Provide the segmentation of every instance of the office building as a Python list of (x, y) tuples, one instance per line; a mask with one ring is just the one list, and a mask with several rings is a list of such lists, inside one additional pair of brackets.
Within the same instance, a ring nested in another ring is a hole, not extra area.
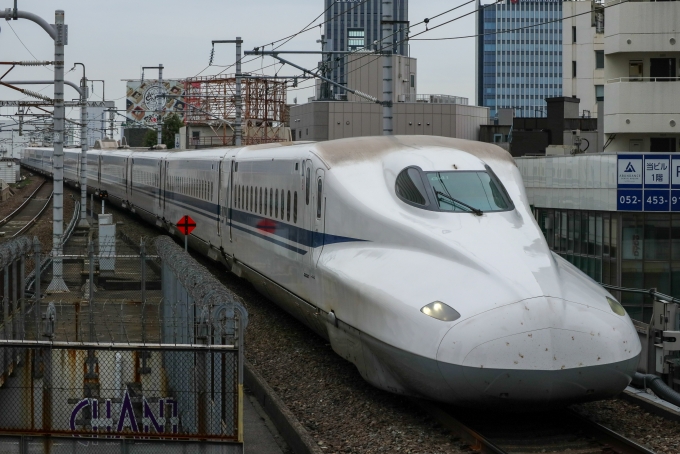
[[(322, 48), (325, 51), (355, 51), (363, 49), (374, 50), (379, 47), (378, 43), (381, 39), (381, 21), (383, 0), (368, 0), (364, 2), (353, 0), (324, 0), (325, 20)], [(406, 31), (408, 24), (408, 0), (391, 0), (392, 9), (393, 33), (388, 42), (393, 46), (394, 54), (408, 56), (408, 48), (406, 40)], [(324, 54), (322, 65), (324, 71), (330, 79), (337, 83), (345, 85), (347, 81), (346, 59), (341, 56), (334, 56), (330, 54)], [(325, 93), (317, 93), (317, 99), (334, 99), (336, 94), (342, 95), (343, 90), (333, 87), (328, 87), (320, 83), (319, 89)]]
[[(392, 58), (393, 76), (393, 131), (395, 135), (430, 135), (478, 140), (480, 127), (489, 123), (488, 108), (468, 105), (468, 98), (443, 94), (418, 94), (417, 89), (417, 62), (415, 58), (396, 56)], [(371, 102), (349, 93), (343, 101), (329, 100), (314, 100), (305, 104), (290, 106), (290, 123), (293, 139), (321, 141), (353, 137), (383, 135), (383, 110), (380, 104)], [(348, 84), (354, 89), (378, 99), (382, 98), (383, 57), (361, 52), (348, 57)]]
[(679, 2), (620, 1), (606, 3), (615, 5), (606, 9), (606, 17), (604, 45), (605, 62), (604, 113), (604, 132), (608, 145), (604, 151), (677, 152), (680, 135), (680, 83), (677, 78), (680, 55), (680, 34), (678, 30), (678, 18), (680, 14)]
[(477, 105), (489, 107), (492, 118), (496, 118), (498, 108), (513, 108), (517, 117), (542, 117), (546, 115), (546, 107), (545, 98), (562, 96), (562, 2), (546, 0), (540, 1), (505, 0), (499, 3), (478, 4), (476, 54), (477, 52), (476, 79)]

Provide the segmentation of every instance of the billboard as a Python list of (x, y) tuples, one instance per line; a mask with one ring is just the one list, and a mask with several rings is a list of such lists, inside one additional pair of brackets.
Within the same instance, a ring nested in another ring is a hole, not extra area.
[[(128, 120), (135, 123), (151, 124), (155, 124), (160, 113), (164, 118), (174, 113), (184, 120), (185, 115), (184, 90), (184, 82), (180, 80), (163, 80), (163, 89), (162, 91), (158, 80), (148, 79), (143, 80), (127, 80), (127, 88), (126, 107)], [(164, 93), (170, 97), (158, 97)]]

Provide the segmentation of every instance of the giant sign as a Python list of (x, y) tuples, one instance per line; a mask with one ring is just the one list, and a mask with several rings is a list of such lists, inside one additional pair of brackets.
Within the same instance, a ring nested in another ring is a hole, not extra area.
[(617, 165), (617, 211), (680, 211), (680, 156), (673, 156), (665, 154), (650, 153), (646, 154), (626, 154), (618, 154)]
[[(138, 80), (127, 82), (127, 95), (126, 102), (127, 118), (131, 121), (141, 123), (148, 125), (157, 123), (159, 116), (166, 117), (172, 114), (177, 114), (180, 118), (184, 119), (185, 113), (185, 105), (183, 97), (184, 93), (184, 83), (179, 80), (163, 80), (163, 88), (162, 90), (158, 80)], [(160, 95), (169, 95), (165, 97)]]

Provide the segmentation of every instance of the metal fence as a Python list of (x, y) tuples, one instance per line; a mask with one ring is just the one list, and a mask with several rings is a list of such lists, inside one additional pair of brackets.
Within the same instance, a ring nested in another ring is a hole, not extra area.
[[(126, 238), (98, 240), (94, 229), (88, 234), (75, 239), (63, 251), (63, 276), (70, 292), (48, 295), (40, 295), (50, 277), (49, 268), (36, 279), (25, 279), (25, 273), (40, 262), (40, 244), (23, 238), (0, 244), (0, 264), (3, 300), (0, 323), (0, 452), (77, 452), (85, 446), (109, 447), (114, 452), (203, 452), (242, 452), (243, 431), (242, 418), (243, 337), (248, 315), (238, 299), (169, 238), (163, 236), (151, 244), (135, 246)], [(26, 292), (26, 283), (32, 283), (33, 292)]]

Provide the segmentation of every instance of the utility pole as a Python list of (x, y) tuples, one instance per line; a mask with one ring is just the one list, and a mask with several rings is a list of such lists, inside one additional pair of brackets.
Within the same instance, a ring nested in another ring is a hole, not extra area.
[(383, 65), (383, 97), (382, 101), (383, 119), (383, 135), (393, 135), (393, 47), (392, 42), (394, 41), (393, 32), (392, 0), (382, 0), (381, 38), (381, 42)]
[(62, 239), (63, 235), (63, 145), (65, 116), (64, 95), (64, 47), (67, 43), (68, 34), (67, 26), (64, 22), (64, 10), (55, 10), (55, 24), (51, 25), (35, 14), (18, 10), (15, 3), (15, 8), (0, 11), (0, 17), (9, 20), (25, 19), (30, 20), (39, 25), (54, 40), (54, 105), (53, 118), (54, 122), (53, 141), (54, 150), (53, 159), (53, 240), (52, 257), (53, 267), (52, 280), (47, 290), (49, 293), (67, 292), (68, 289), (63, 279)]
[[(226, 43), (232, 43), (236, 44), (236, 72), (235, 76), (236, 80), (235, 109), (234, 140), (234, 146), (241, 146), (242, 142), (242, 89), (241, 83), (242, 83), (241, 63), (242, 57), (242, 46), (243, 40), (239, 36), (234, 40), (212, 40), (213, 50), (215, 44)], [(211, 64), (212, 62), (212, 56), (211, 58)]]
[(81, 91), (80, 95), (81, 107), (81, 134), (80, 183), (81, 195), (80, 218), (78, 225), (81, 228), (89, 228), (90, 226), (87, 220), (87, 179), (86, 175), (87, 167), (87, 159), (88, 143), (87, 130), (88, 126), (87, 111), (87, 98), (88, 92), (87, 81), (85, 73), (85, 65), (81, 63), (74, 63), (74, 70), (77, 65), (83, 66), (83, 76), (81, 80)]

